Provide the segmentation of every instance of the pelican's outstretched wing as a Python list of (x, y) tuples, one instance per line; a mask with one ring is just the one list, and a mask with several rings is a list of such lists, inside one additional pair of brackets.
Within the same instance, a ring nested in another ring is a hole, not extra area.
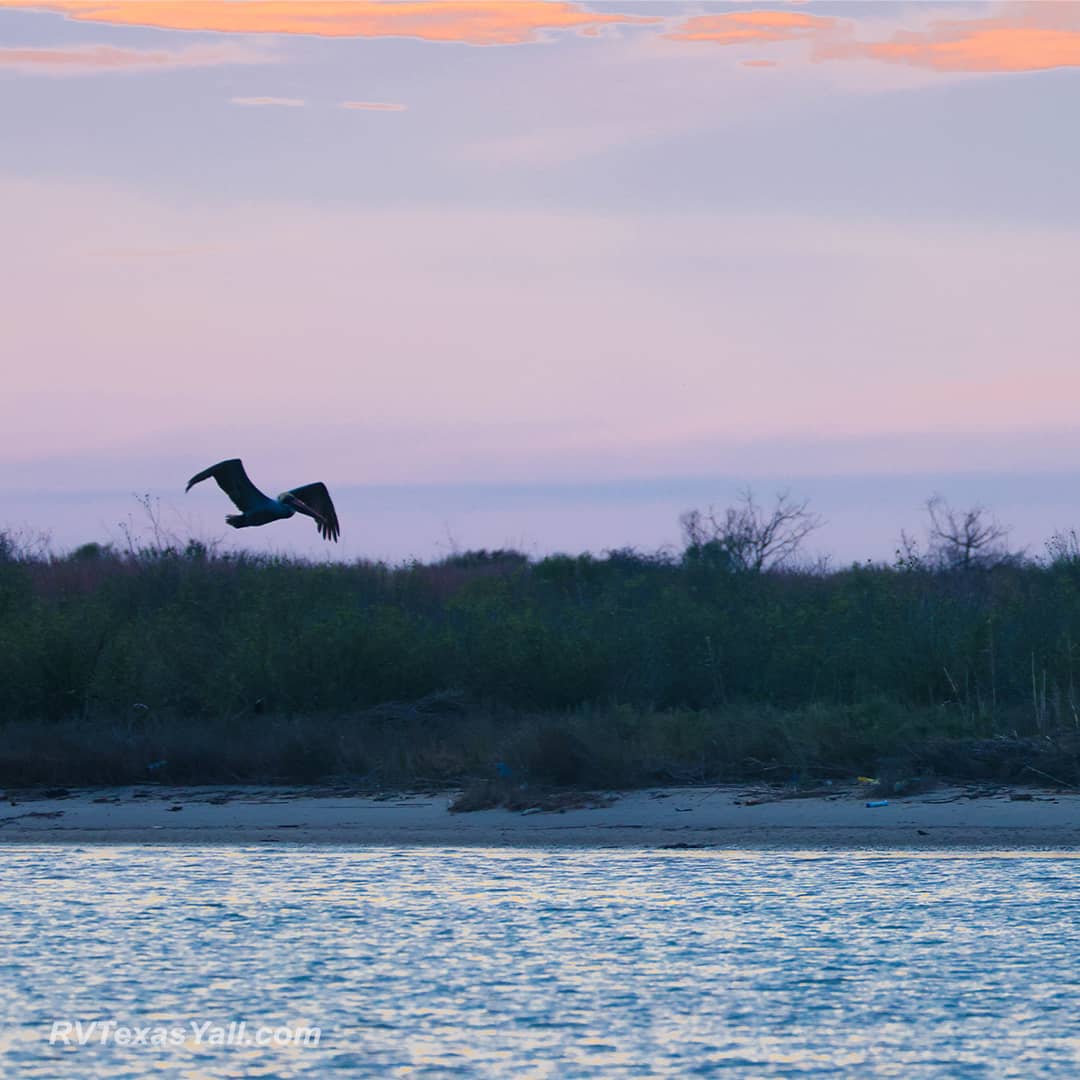
[(218, 463), (193, 476), (189, 481), (185, 490), (189, 490), (195, 484), (212, 477), (241, 512), (250, 512), (271, 500), (249, 480), (240, 459), (230, 459)]
[(286, 493), (296, 500), (293, 504), (298, 511), (314, 518), (319, 532), (325, 539), (337, 541), (340, 534), (340, 527), (335, 508), (325, 484), (318, 482), (293, 489)]

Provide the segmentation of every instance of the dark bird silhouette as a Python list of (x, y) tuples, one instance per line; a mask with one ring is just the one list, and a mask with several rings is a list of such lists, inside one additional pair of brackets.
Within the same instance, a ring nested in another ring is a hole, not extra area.
[(325, 484), (319, 482), (298, 487), (271, 498), (258, 489), (248, 477), (240, 459), (230, 459), (218, 463), (198, 473), (189, 480), (185, 490), (189, 491), (193, 485), (212, 477), (242, 513), (226, 516), (226, 523), (235, 528), (258, 526), (289, 518), (298, 512), (314, 519), (321, 537), (337, 542), (340, 534), (340, 528), (335, 508)]

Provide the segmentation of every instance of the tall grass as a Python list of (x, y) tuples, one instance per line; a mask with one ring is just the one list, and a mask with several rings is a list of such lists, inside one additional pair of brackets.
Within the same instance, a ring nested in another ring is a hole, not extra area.
[[(252, 779), (372, 773), (389, 780), (475, 774), (517, 754), (519, 768), (561, 783), (714, 778), (765, 769), (862, 768), (942, 739), (1013, 733), (1040, 738), (1080, 728), (1080, 561), (1067, 550), (1049, 562), (1014, 562), (992, 568), (934, 569), (910, 562), (821, 571), (736, 572), (690, 548), (682, 557), (616, 552), (603, 556), (553, 556), (532, 562), (513, 552), (477, 552), (431, 564), (327, 564), (258, 556), (217, 556), (198, 545), (117, 552), (91, 544), (62, 558), (0, 542), (0, 721), (6, 725), (0, 782), (74, 782), (76, 774), (127, 780), (142, 774), (156, 753), (169, 760), (174, 777)], [(96, 731), (112, 763), (81, 772), (76, 735)], [(465, 705), (424, 716), (403, 704), (452, 690)], [(183, 744), (204, 746), (194, 765)]]

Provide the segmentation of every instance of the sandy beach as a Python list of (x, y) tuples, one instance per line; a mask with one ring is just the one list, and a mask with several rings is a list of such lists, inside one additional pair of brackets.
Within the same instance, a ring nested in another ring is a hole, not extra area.
[(1080, 847), (1080, 794), (1008, 789), (946, 788), (868, 806), (874, 799), (856, 790), (799, 798), (738, 785), (719, 788), (675, 788), (609, 793), (610, 804), (554, 811), (497, 809), (460, 814), (448, 811), (455, 792), (370, 795), (324, 788), (278, 787), (148, 787), (12, 793), (0, 805), (0, 843), (250, 843), (474, 846), (710, 848), (930, 848), (951, 847), (1072, 849)]

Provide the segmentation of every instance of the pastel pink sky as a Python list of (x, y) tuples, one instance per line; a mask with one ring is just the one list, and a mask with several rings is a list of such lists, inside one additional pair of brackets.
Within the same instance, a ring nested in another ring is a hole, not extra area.
[[(1080, 88), (1080, 6), (1073, 4), (933, 4), (223, 3), (0, 0), (0, 221), (6, 357), (0, 464), (16, 525), (49, 529), (64, 544), (79, 539), (69, 500), (150, 490), (173, 500), (189, 474), (220, 458), (241, 455), (270, 490), (321, 478), (337, 489), (520, 487), (516, 509), (480, 509), (460, 527), (470, 545), (607, 546), (675, 540), (679, 478), (715, 476), (718, 500), (738, 480), (812, 486), (870, 474), (899, 477), (975, 476), (993, 501), (993, 476), (1075, 470), (1080, 451), (1075, 283), (1080, 277), (1080, 221), (1074, 187), (1080, 151), (1061, 125)], [(342, 515), (351, 554), (426, 554), (456, 528), (452, 502), (430, 517), (387, 511), (374, 538), (362, 513)], [(553, 508), (538, 484), (643, 492), (633, 512)], [(224, 496), (208, 490), (176, 503), (202, 529), (219, 531)], [(666, 477), (673, 485), (660, 527), (646, 526)], [(869, 554), (888, 555), (883, 524), (861, 534)], [(293, 533), (242, 538), (289, 548)], [(904, 493), (893, 534), (917, 508)], [(1032, 509), (1038, 529), (1068, 523)]]

